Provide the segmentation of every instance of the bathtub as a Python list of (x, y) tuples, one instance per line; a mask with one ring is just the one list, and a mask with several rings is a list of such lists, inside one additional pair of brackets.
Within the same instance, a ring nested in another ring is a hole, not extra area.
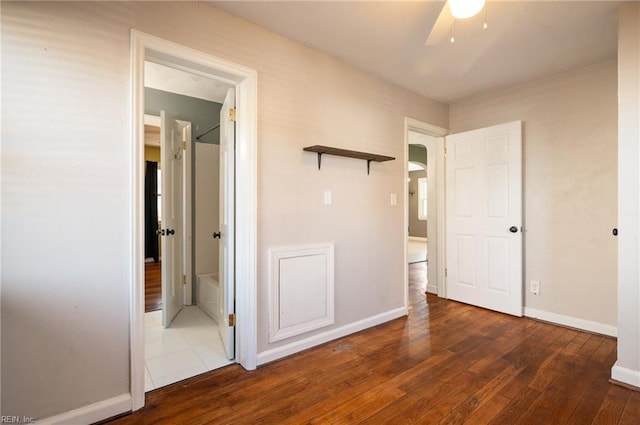
[(197, 277), (197, 305), (202, 310), (217, 323), (219, 323), (218, 313), (220, 304), (220, 290), (218, 280), (218, 273), (211, 273), (207, 274), (199, 274)]

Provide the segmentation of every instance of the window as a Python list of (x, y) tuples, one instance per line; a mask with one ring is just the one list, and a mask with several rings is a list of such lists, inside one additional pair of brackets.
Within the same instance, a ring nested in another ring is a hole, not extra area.
[(427, 220), (427, 178), (418, 178), (418, 218), (421, 220)]

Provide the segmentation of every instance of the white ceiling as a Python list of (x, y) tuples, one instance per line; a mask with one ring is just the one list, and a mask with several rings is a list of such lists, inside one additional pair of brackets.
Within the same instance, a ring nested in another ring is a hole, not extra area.
[(455, 44), (445, 41), (435, 46), (425, 46), (425, 41), (444, 4), (439, 1), (226, 1), (208, 0), (210, 4), (292, 39), (330, 54), (382, 78), (430, 98), (449, 103), (493, 90), (509, 87), (614, 58), (617, 50), (617, 9), (622, 1), (487, 1), (488, 30), (482, 30), (483, 14), (454, 24)]
[(225, 96), (230, 85), (214, 79), (209, 78), (196, 74), (172, 68), (145, 60), (144, 79), (145, 87), (148, 87), (169, 92), (206, 100), (218, 103), (223, 103)]

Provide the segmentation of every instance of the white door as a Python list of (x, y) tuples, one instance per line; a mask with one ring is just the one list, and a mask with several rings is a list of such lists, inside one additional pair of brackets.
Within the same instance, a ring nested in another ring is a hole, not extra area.
[(227, 356), (232, 361), (235, 357), (235, 324), (229, 318), (235, 318), (235, 245), (234, 241), (235, 231), (235, 136), (235, 94), (234, 89), (229, 89), (225, 98), (220, 114), (220, 162), (219, 173), (220, 188), (219, 211), (220, 226), (217, 235), (219, 239), (219, 279), (221, 291), (220, 317), (223, 319), (218, 328)]
[(161, 216), (161, 238), (162, 262), (161, 266), (162, 284), (162, 319), (164, 327), (168, 327), (183, 305), (183, 229), (183, 159), (184, 155), (183, 146), (183, 133), (178, 123), (165, 111), (161, 111)]
[(482, 307), (522, 317), (523, 302), (522, 295), (522, 190), (521, 121), (509, 123), (452, 135), (446, 137), (447, 154), (446, 159), (446, 246), (447, 298)]

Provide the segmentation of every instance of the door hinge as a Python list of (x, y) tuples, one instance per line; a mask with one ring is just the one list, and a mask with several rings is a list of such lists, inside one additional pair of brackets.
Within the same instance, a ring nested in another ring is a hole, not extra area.
[(229, 314), (229, 326), (236, 326), (236, 315), (234, 314)]
[(235, 122), (236, 120), (236, 108), (234, 107), (229, 110), (229, 120)]
[(445, 146), (444, 151), (444, 156), (447, 157), (447, 149)]
[(186, 285), (186, 275), (183, 275), (182, 277), (182, 281), (183, 285)]
[(444, 273), (445, 277), (449, 276), (448, 275), (448, 270), (449, 269), (445, 268)]
[(187, 146), (186, 141), (183, 141), (182, 144), (182, 149), (185, 150), (186, 150)]

